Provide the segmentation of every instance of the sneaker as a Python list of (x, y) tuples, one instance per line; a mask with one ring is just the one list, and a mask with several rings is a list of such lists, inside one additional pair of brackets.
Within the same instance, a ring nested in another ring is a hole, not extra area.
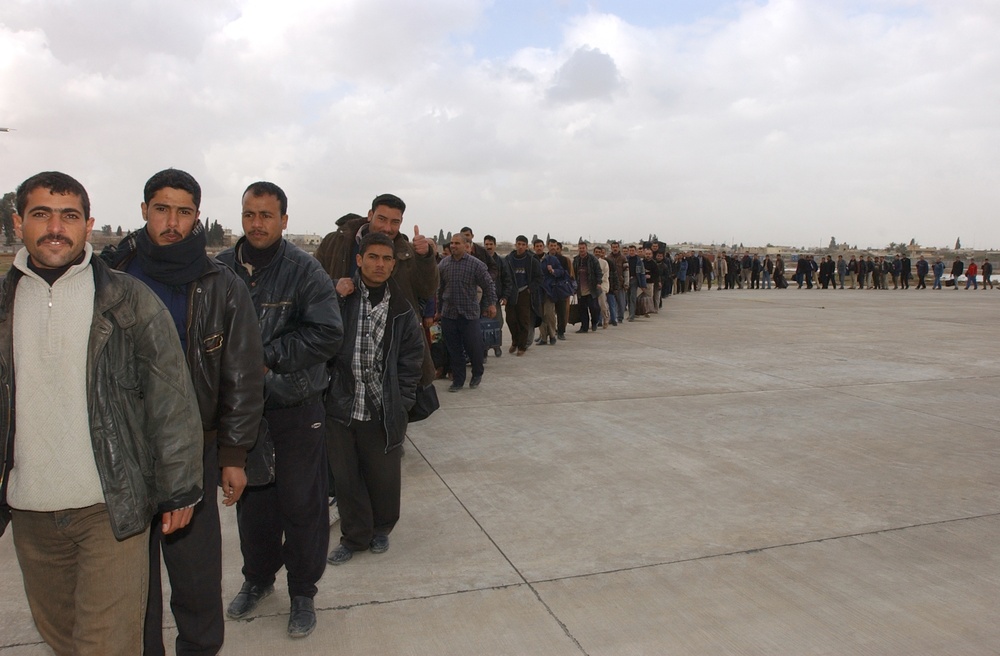
[(374, 554), (380, 554), (386, 552), (389, 548), (389, 535), (375, 535), (370, 543), (370, 551)]
[(481, 382), (481, 377), (475, 376), (471, 378), (469, 386), (470, 389), (477, 389)]
[(454, 383), (449, 386), (448, 391), (451, 392), (457, 392), (461, 391), (463, 386), (462, 385), (454, 384)]
[(353, 556), (353, 551), (342, 544), (338, 544), (329, 554), (327, 560), (328, 564), (335, 565), (339, 565), (348, 562)]
[(339, 509), (337, 505), (336, 497), (332, 497), (329, 504), (329, 525), (332, 526), (340, 520), (340, 516)]
[(269, 595), (274, 591), (273, 585), (263, 586), (259, 586), (245, 581), (242, 586), (240, 591), (229, 604), (226, 612), (229, 617), (233, 619), (241, 619), (250, 613), (259, 605), (260, 601)]
[(316, 626), (316, 617), (313, 599), (305, 596), (296, 596), (292, 598), (287, 630), (288, 635), (293, 638), (302, 638), (306, 637), (312, 633)]

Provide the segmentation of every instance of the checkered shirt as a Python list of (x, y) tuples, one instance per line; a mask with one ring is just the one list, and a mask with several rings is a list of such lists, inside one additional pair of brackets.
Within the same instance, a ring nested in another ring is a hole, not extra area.
[(372, 420), (372, 415), (366, 397), (374, 409), (381, 410), (383, 402), (382, 380), (385, 367), (383, 343), (387, 321), (390, 292), (388, 286), (380, 303), (373, 307), (369, 300), (368, 289), (359, 278), (358, 283), (361, 299), (358, 315), (355, 345), (352, 356), (352, 371), (355, 381), (355, 391), (351, 417), (360, 421)]

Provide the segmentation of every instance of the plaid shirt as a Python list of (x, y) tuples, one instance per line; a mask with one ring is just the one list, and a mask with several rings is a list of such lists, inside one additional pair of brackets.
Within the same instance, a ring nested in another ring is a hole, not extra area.
[(497, 301), (495, 285), (488, 272), (487, 266), (480, 260), (465, 253), (461, 258), (456, 260), (453, 256), (445, 257), (439, 265), (440, 283), (438, 294), (438, 305), (442, 317), (453, 319), (460, 317), (477, 320), (481, 315), (481, 308), (477, 296), (477, 288), (482, 288), (484, 306), (495, 306)]
[(351, 417), (360, 421), (372, 420), (372, 410), (378, 411), (382, 409), (383, 399), (382, 379), (385, 368), (383, 342), (387, 322), (390, 293), (388, 286), (380, 303), (373, 308), (369, 300), (368, 289), (359, 278), (358, 287), (361, 295), (358, 315), (355, 345), (352, 356), (352, 371), (355, 382), (355, 391)]

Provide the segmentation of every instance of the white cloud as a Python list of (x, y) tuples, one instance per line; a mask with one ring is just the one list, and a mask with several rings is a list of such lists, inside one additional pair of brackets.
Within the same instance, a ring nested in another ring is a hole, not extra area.
[(1000, 225), (996, 222), (1000, 91), (1000, 8), (975, 1), (813, 3), (791, 0), (744, 4), (691, 25), (634, 25), (604, 11), (577, 15), (563, 25), (561, 41), (523, 49), (503, 58), (476, 59), (473, 45), (486, 3), (448, 0), (419, 3), (349, 0), (328, 5), (292, 0), (276, 4), (264, 0), (172, 3), (15, 1), (0, 20), (0, 122), (19, 131), (0, 135), (0, 187), (9, 188), (38, 169), (64, 169), (88, 185), (97, 212), (112, 223), (136, 223), (142, 183), (166, 165), (186, 168), (203, 182), (203, 212), (238, 230), (238, 195), (252, 180), (271, 178), (289, 192), (292, 230), (324, 232), (347, 211), (362, 211), (376, 194), (391, 190), (408, 200), (407, 217), (428, 232), (470, 225), (503, 238), (519, 233), (632, 238), (654, 232), (666, 239), (818, 244), (830, 239), (873, 245), (912, 238), (928, 243), (1000, 247)]

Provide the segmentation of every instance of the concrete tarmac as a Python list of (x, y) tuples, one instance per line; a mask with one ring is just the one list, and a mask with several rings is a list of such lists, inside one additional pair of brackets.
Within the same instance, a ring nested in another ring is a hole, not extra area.
[[(524, 357), (489, 358), (482, 387), (450, 395), (438, 380), (442, 408), (431, 419), (411, 426), (403, 466), (402, 516), (386, 554), (358, 553), (347, 565), (327, 567), (316, 601), (319, 626), (310, 638), (294, 641), (286, 637), (288, 600), (283, 576), (249, 621), (228, 621), (225, 654), (337, 654), (614, 656), (632, 654), (1000, 654), (1000, 351), (995, 330), (1000, 323), (1000, 292), (954, 290), (791, 290), (704, 291), (669, 298), (662, 314), (529, 350)], [(10, 537), (0, 539), (0, 655), (47, 654), (31, 622)], [(234, 510), (224, 509), (224, 603), (238, 591), (242, 578)]]

